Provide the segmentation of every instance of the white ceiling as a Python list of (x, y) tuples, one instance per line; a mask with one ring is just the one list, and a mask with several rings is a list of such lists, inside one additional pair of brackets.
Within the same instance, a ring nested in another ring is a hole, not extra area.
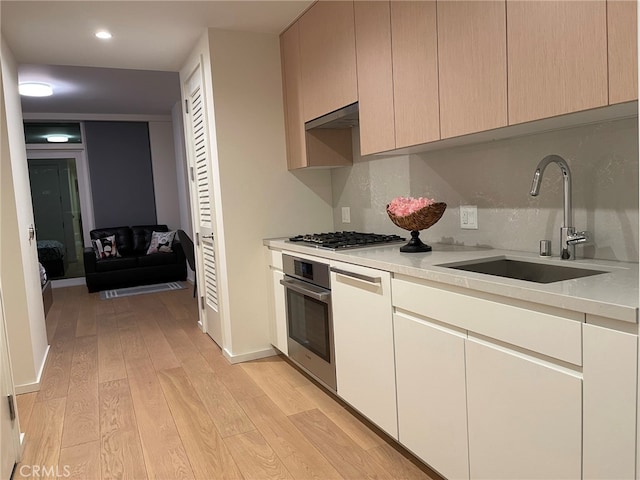
[(92, 113), (122, 115), (168, 115), (172, 108), (180, 99), (179, 73), (173, 72), (68, 66), (22, 64), (19, 68), (19, 82), (42, 82), (52, 84), (55, 94), (49, 97), (21, 97), (23, 113), (88, 114)]
[[(165, 1), (147, 0), (139, 1), (101, 0), (57, 1), (1, 0), (0, 5), (1, 33), (20, 65), (19, 70), (20, 81), (50, 81), (61, 96), (23, 101), (24, 112), (71, 113), (126, 113), (149, 114), (167, 113), (179, 97), (177, 78), (163, 72), (177, 72), (206, 27), (278, 34), (313, 2), (307, 0), (285, 1), (195, 1), (179, 0)], [(93, 34), (99, 29), (108, 29), (114, 37), (107, 41), (98, 40)], [(94, 67), (66, 69), (59, 66)]]

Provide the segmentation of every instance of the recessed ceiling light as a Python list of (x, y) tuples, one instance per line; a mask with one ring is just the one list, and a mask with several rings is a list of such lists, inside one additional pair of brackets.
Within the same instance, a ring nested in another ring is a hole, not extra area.
[(47, 137), (46, 135), (47, 142), (54, 143), (65, 143), (69, 141), (69, 137), (65, 135), (48, 135)]
[(109, 32), (105, 30), (102, 30), (95, 33), (95, 36), (100, 39), (108, 39), (112, 38), (112, 34)]
[(44, 83), (30, 82), (26, 82), (19, 85), (19, 93), (24, 96), (41, 97), (48, 96), (52, 95), (53, 91), (52, 87), (49, 85)]

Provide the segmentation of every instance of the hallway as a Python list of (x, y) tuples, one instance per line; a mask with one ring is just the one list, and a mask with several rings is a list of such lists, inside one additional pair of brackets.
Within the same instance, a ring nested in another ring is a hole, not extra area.
[(54, 304), (47, 318), (47, 332), (51, 348), (40, 391), (18, 396), (18, 407), (22, 431), (26, 431), (26, 445), (22, 463), (18, 465), (13, 478), (53, 478), (104, 479), (119, 478), (197, 479), (276, 478), (303, 479), (359, 478), (418, 479), (439, 478), (425, 467), (402, 453), (279, 356), (231, 366), (219, 349), (196, 325), (197, 305), (190, 289), (100, 301), (98, 294), (87, 294), (85, 286), (54, 290)]

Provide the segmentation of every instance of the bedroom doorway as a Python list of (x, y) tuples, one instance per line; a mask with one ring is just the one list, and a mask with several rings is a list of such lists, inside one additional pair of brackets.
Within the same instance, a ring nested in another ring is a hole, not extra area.
[(88, 232), (94, 228), (94, 222), (89, 179), (86, 159), (83, 146), (77, 149), (44, 148), (30, 144), (27, 153), (36, 235), (39, 245), (38, 254), (39, 258), (47, 258), (45, 268), (50, 270), (49, 277), (54, 280), (54, 287), (75, 284), (84, 278), (83, 250), (89, 240)]
[(82, 220), (77, 172), (75, 158), (70, 158), (51, 158), (29, 159), (28, 166), (36, 232), (39, 262), (42, 263), (51, 279), (84, 277)]

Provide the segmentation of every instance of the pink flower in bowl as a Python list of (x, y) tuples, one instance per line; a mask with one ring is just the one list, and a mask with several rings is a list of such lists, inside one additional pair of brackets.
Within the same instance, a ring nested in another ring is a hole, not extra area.
[(422, 197), (417, 198), (409, 197), (396, 197), (388, 204), (387, 210), (394, 215), (401, 217), (407, 216), (420, 210), (425, 207), (432, 205), (437, 202), (433, 199), (429, 199)]
[(412, 237), (408, 244), (400, 248), (400, 252), (407, 253), (411, 253), (428, 252), (432, 250), (431, 246), (424, 244), (419, 238), (420, 230), (429, 228), (436, 223), (442, 216), (446, 208), (446, 203), (425, 198), (397, 197), (391, 201), (387, 207), (387, 213), (391, 221), (397, 226), (411, 232)]

